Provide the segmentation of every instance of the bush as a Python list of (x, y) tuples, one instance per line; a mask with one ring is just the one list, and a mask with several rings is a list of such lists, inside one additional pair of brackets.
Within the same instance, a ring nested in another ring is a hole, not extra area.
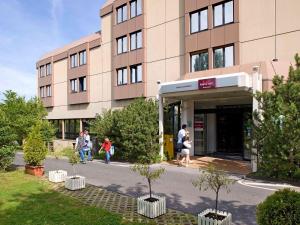
[(257, 221), (259, 225), (293, 225), (300, 224), (300, 193), (289, 189), (284, 189), (274, 193), (274, 194), (270, 196), (263, 202), (257, 206)]
[(293, 179), (297, 181), (300, 181), (300, 168), (299, 168), (294, 172), (293, 177)]
[(41, 165), (42, 162), (45, 158), (47, 154), (48, 150), (45, 145), (45, 142), (43, 141), (43, 137), (40, 131), (40, 126), (36, 125), (29, 134), (25, 141), (24, 148), (24, 159), (26, 163), (32, 166), (36, 166)]
[(10, 166), (14, 159), (15, 155), (15, 146), (2, 146), (0, 149), (0, 170), (5, 170)]

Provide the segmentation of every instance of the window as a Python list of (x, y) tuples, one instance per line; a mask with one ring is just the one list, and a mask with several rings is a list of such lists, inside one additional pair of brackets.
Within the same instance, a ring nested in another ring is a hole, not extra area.
[(131, 18), (133, 18), (142, 14), (142, 4), (141, 0), (133, 0), (135, 1), (131, 1), (130, 6)]
[(142, 33), (143, 32), (140, 31), (130, 34), (130, 49), (133, 50), (137, 49), (142, 48)]
[(191, 54), (191, 72), (201, 71), (203, 70), (207, 70), (208, 68), (208, 52), (206, 51), (204, 52), (193, 54)]
[(52, 95), (51, 85), (47, 85), (46, 88), (46, 97), (51, 97)]
[(40, 66), (40, 77), (44, 77), (45, 75), (45, 66)]
[(71, 60), (71, 68), (74, 68), (78, 66), (78, 58), (77, 54), (74, 54), (70, 56)]
[(137, 83), (142, 82), (142, 65), (140, 64), (141, 65), (137, 65), (131, 66), (131, 83)]
[(214, 8), (213, 13), (214, 11), (214, 26), (218, 26), (226, 24), (231, 23), (234, 21), (233, 14), (234, 14), (233, 1), (229, 1), (218, 5), (216, 5), (212, 8)]
[(119, 54), (127, 52), (127, 36), (123, 36), (125, 37), (118, 38), (117, 41), (117, 53)]
[(117, 9), (117, 23), (121, 23), (127, 20), (127, 6), (126, 4), (122, 6), (118, 8)]
[(46, 74), (47, 76), (52, 74), (52, 72), (51, 63), (47, 63), (49, 64), (46, 64)]
[(79, 65), (85, 65), (86, 63), (86, 50), (79, 52)]
[(229, 67), (234, 65), (234, 49), (233, 45), (230, 46), (222, 47), (214, 49), (214, 68)]
[(71, 92), (73, 93), (78, 92), (78, 88), (77, 79), (72, 79), (71, 81), (70, 79)]
[(193, 33), (208, 29), (208, 16), (207, 9), (203, 9), (201, 10), (190, 14), (190, 24), (191, 22), (190, 28), (190, 32)]
[(122, 85), (126, 85), (127, 83), (127, 68), (121, 68), (123, 69), (118, 69), (117, 72), (117, 84), (118, 86)]
[(40, 96), (41, 98), (45, 98), (46, 96), (46, 91), (45, 86), (41, 86), (43, 87), (40, 87)]
[(79, 80), (79, 92), (85, 92), (87, 90), (86, 83), (86, 77), (80, 77)]

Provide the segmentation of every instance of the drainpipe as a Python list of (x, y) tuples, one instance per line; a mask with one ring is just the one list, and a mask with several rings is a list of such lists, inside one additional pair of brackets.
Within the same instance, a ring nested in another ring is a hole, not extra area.
[[(260, 66), (254, 66), (252, 70), (253, 70), (252, 79), (252, 86), (253, 94), (255, 94), (257, 92), (262, 92), (262, 76), (260, 73)], [(251, 161), (251, 166), (252, 172), (257, 172), (257, 160), (258, 162), (257, 150), (256, 148), (252, 148)], [(253, 112), (255, 112), (255, 111), (259, 112), (259, 105), (257, 100), (253, 97)], [(256, 122), (255, 120), (254, 123)], [(254, 147), (254, 142), (253, 145)]]

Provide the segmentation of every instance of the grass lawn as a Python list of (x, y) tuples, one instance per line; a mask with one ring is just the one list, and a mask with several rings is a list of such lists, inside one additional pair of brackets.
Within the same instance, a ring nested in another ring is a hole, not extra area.
[(61, 225), (65, 224), (72, 225), (117, 225), (121, 224), (126, 225), (143, 225), (138, 223), (129, 223), (121, 220), (121, 216), (111, 213), (99, 208), (87, 206), (80, 202), (55, 191), (51, 190), (51, 185), (45, 181), (29, 175), (25, 175), (23, 171), (13, 171), (15, 172), (0, 173), (0, 225), (19, 225), (23, 224), (42, 225)]

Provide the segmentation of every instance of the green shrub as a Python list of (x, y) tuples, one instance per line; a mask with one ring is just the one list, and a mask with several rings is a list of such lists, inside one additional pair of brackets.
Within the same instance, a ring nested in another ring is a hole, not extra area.
[(40, 128), (37, 124), (32, 130), (29, 134), (25, 141), (24, 148), (24, 159), (26, 163), (32, 166), (36, 166), (41, 165), (42, 162), (45, 158), (47, 154), (48, 150), (45, 145), (42, 134), (40, 132)]
[(300, 168), (299, 168), (294, 172), (293, 176), (293, 179), (299, 181), (300, 181)]
[(257, 206), (257, 221), (259, 225), (295, 225), (300, 224), (300, 193), (289, 189), (284, 189), (274, 193), (270, 196), (263, 202)]
[(5, 170), (10, 166), (14, 159), (15, 155), (15, 146), (2, 146), (0, 149), (0, 170)]

